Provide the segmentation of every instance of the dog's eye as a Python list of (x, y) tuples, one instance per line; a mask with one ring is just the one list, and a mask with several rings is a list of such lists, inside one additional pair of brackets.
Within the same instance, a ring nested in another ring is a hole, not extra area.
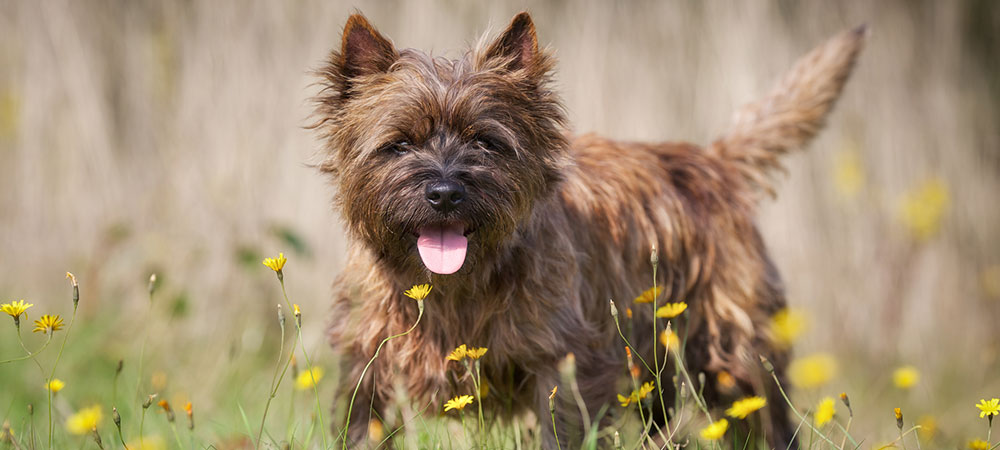
[(499, 152), (503, 151), (504, 147), (495, 140), (489, 137), (485, 136), (477, 136), (475, 139), (475, 144), (480, 148), (489, 151)]
[(380, 152), (390, 152), (396, 155), (404, 155), (412, 150), (412, 146), (409, 142), (404, 140), (394, 142), (383, 145), (380, 149)]

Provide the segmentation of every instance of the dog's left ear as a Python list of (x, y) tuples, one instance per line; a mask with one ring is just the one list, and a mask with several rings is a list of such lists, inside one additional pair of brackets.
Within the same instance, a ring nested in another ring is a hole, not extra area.
[(521, 12), (515, 16), (505, 31), (491, 43), (483, 55), (481, 63), (497, 59), (501, 59), (506, 62), (506, 68), (512, 71), (522, 69), (529, 69), (538, 61), (539, 51), (535, 28), (530, 15), (526, 12)]

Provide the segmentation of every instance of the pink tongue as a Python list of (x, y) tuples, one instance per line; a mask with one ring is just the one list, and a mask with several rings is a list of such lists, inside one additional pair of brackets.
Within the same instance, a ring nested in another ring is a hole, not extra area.
[(459, 226), (444, 227), (440, 226), (429, 226), (420, 230), (417, 242), (419, 253), (424, 264), (430, 271), (440, 274), (451, 274), (459, 270), (462, 266), (466, 256), (468, 241), (463, 234), (464, 230)]

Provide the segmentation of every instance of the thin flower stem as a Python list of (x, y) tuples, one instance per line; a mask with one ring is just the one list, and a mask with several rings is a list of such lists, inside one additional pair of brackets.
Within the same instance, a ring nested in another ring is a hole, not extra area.
[(172, 432), (174, 436), (178, 446), (176, 447), (179, 449), (183, 449), (183, 445), (177, 432), (176, 422), (171, 422), (171, 426)]
[[(666, 421), (668, 417), (663, 395), (662, 383), (660, 381), (661, 370), (659, 365), (658, 356), (657, 344), (659, 340), (657, 333), (657, 295), (657, 264), (652, 264), (653, 282), (653, 316), (652, 320), (653, 324), (653, 347), (654, 367), (656, 368), (655, 379), (655, 383), (664, 419)], [(663, 365), (667, 364), (665, 360)], [(665, 351), (665, 359), (667, 353)], [(669, 352), (669, 347), (666, 351)]]
[[(46, 380), (46, 387), (50, 383), (53, 378), (70, 333), (75, 322), (78, 304), (75, 303), (71, 320), (64, 335), (64, 339), (61, 345), (55, 361), (51, 369), (49, 376)], [(52, 415), (52, 390), (48, 389), (47, 401), (49, 426), (48, 448), (51, 449), (52, 445), (53, 426)], [(52, 329), (49, 334), (54, 333)]]
[[(51, 334), (48, 334), (48, 338), (43, 345), (34, 352), (31, 352), (24, 348), (27, 353), (25, 356), (20, 357), (8, 360), (0, 361), (0, 364), (3, 364), (12, 362), (21, 361), (29, 358), (34, 359), (35, 356), (41, 352), (48, 346), (51, 341)], [(25, 347), (21, 339), (19, 326), (18, 328), (18, 339), (22, 347)], [(36, 361), (34, 362), (39, 365), (39, 369), (42, 369), (39, 363)]]
[[(123, 438), (122, 432), (120, 427), (116, 427), (117, 429), (117, 434), (122, 445), (125, 450), (131, 450), (125, 442)], [(142, 446), (142, 442), (140, 440), (140, 446)]]
[(841, 444), (838, 448), (840, 450), (844, 450), (849, 433), (850, 429), (853, 419), (853, 414), (849, 416), (846, 426), (843, 431), (844, 433)]
[(144, 420), (147, 408), (143, 408), (141, 415), (140, 422), (139, 434), (139, 438), (140, 446), (144, 441), (144, 432), (143, 434), (144, 426)]
[[(282, 361), (284, 361), (284, 347), (285, 331), (284, 316), (279, 320), (280, 328), (279, 354), (275, 366), (269, 390), (268, 398), (266, 402), (259, 429), (255, 442), (255, 448), (259, 449), (267, 414), (271, 403), (276, 394), (276, 384), (280, 385), (279, 370), (283, 378), (285, 372), (280, 370), (282, 366)], [(285, 366), (287, 369), (287, 362)], [(293, 348), (294, 351), (294, 343)]]
[(775, 373), (771, 371), (771, 374), (783, 398), (790, 407), (791, 410), (805, 423), (809, 426), (811, 430), (819, 434), (820, 437), (832, 446), (836, 447), (838, 445), (821, 433), (813, 426), (811, 422), (806, 420), (790, 400), (787, 395)]
[[(344, 437), (342, 449), (346, 450), (348, 445), (348, 438), (346, 433), (349, 428), (354, 402), (363, 380), (368, 370), (378, 356), (384, 344), (393, 339), (407, 335), (415, 329), (419, 323), (423, 315), (424, 310), (421, 299), (418, 303), (418, 316), (415, 322), (409, 329), (402, 333), (390, 336), (382, 340), (376, 350), (373, 356), (366, 365), (362, 371), (355, 389), (353, 392), (349, 405), (346, 422), (344, 429)], [(464, 414), (463, 416), (463, 429), (464, 427)]]
[(616, 327), (619, 334), (622, 339), (631, 350), (633, 354), (643, 365), (649, 373), (654, 374), (655, 373), (646, 362), (642, 357), (638, 351), (630, 342), (624, 335), (620, 327), (618, 320), (615, 320)]
[[(297, 333), (297, 339), (307, 366), (306, 368), (309, 372), (315, 399), (316, 401), (317, 415), (320, 422), (321, 426), (325, 426), (325, 420), (323, 417), (322, 409), (318, 393), (318, 385), (311, 361), (306, 350), (304, 341), (302, 337), (302, 333), (301, 324), (297, 316), (295, 321)], [(279, 280), (283, 296), (287, 306), (290, 308), (290, 312), (295, 310), (287, 295), (283, 278), (283, 276), (279, 276)], [(327, 438), (327, 432), (322, 432), (323, 450), (330, 448)]]
[(553, 408), (550, 412), (552, 426), (557, 446), (557, 450), (561, 450), (561, 447), (556, 426), (555, 413), (554, 409)]
[(482, 441), (485, 439), (485, 434), (484, 419), (482, 407), (482, 396), (481, 373), (479, 360), (477, 359), (474, 364), (475, 368), (475, 396), (477, 401), (480, 441), (481, 446), (485, 447), (485, 442)]

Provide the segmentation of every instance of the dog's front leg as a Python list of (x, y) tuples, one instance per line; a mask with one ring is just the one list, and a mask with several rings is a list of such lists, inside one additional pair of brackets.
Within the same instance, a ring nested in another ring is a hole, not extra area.
[[(370, 426), (373, 420), (384, 421), (385, 408), (389, 401), (390, 389), (388, 380), (376, 380), (382, 372), (380, 362), (377, 360), (365, 371), (369, 358), (365, 358), (360, 352), (348, 354), (344, 355), (343, 370), (345, 377), (337, 394), (337, 398), (345, 401), (344, 408), (345, 417), (349, 416), (349, 424), (347, 430), (334, 428), (335, 433), (345, 433), (349, 448), (376, 448), (380, 443), (370, 439)], [(378, 448), (389, 448), (384, 444)]]
[[(620, 371), (611, 351), (606, 354), (588, 349), (579, 349), (572, 358), (552, 365), (561, 367), (562, 371), (554, 370), (538, 375), (536, 409), (540, 421), (543, 449), (566, 448), (581, 448), (588, 437), (588, 433), (594, 435), (609, 418), (605, 408), (611, 405), (615, 394), (616, 380)], [(597, 442), (599, 449), (610, 442)], [(558, 386), (554, 394), (552, 389)], [(559, 442), (557, 447), (556, 441), (557, 435)]]

